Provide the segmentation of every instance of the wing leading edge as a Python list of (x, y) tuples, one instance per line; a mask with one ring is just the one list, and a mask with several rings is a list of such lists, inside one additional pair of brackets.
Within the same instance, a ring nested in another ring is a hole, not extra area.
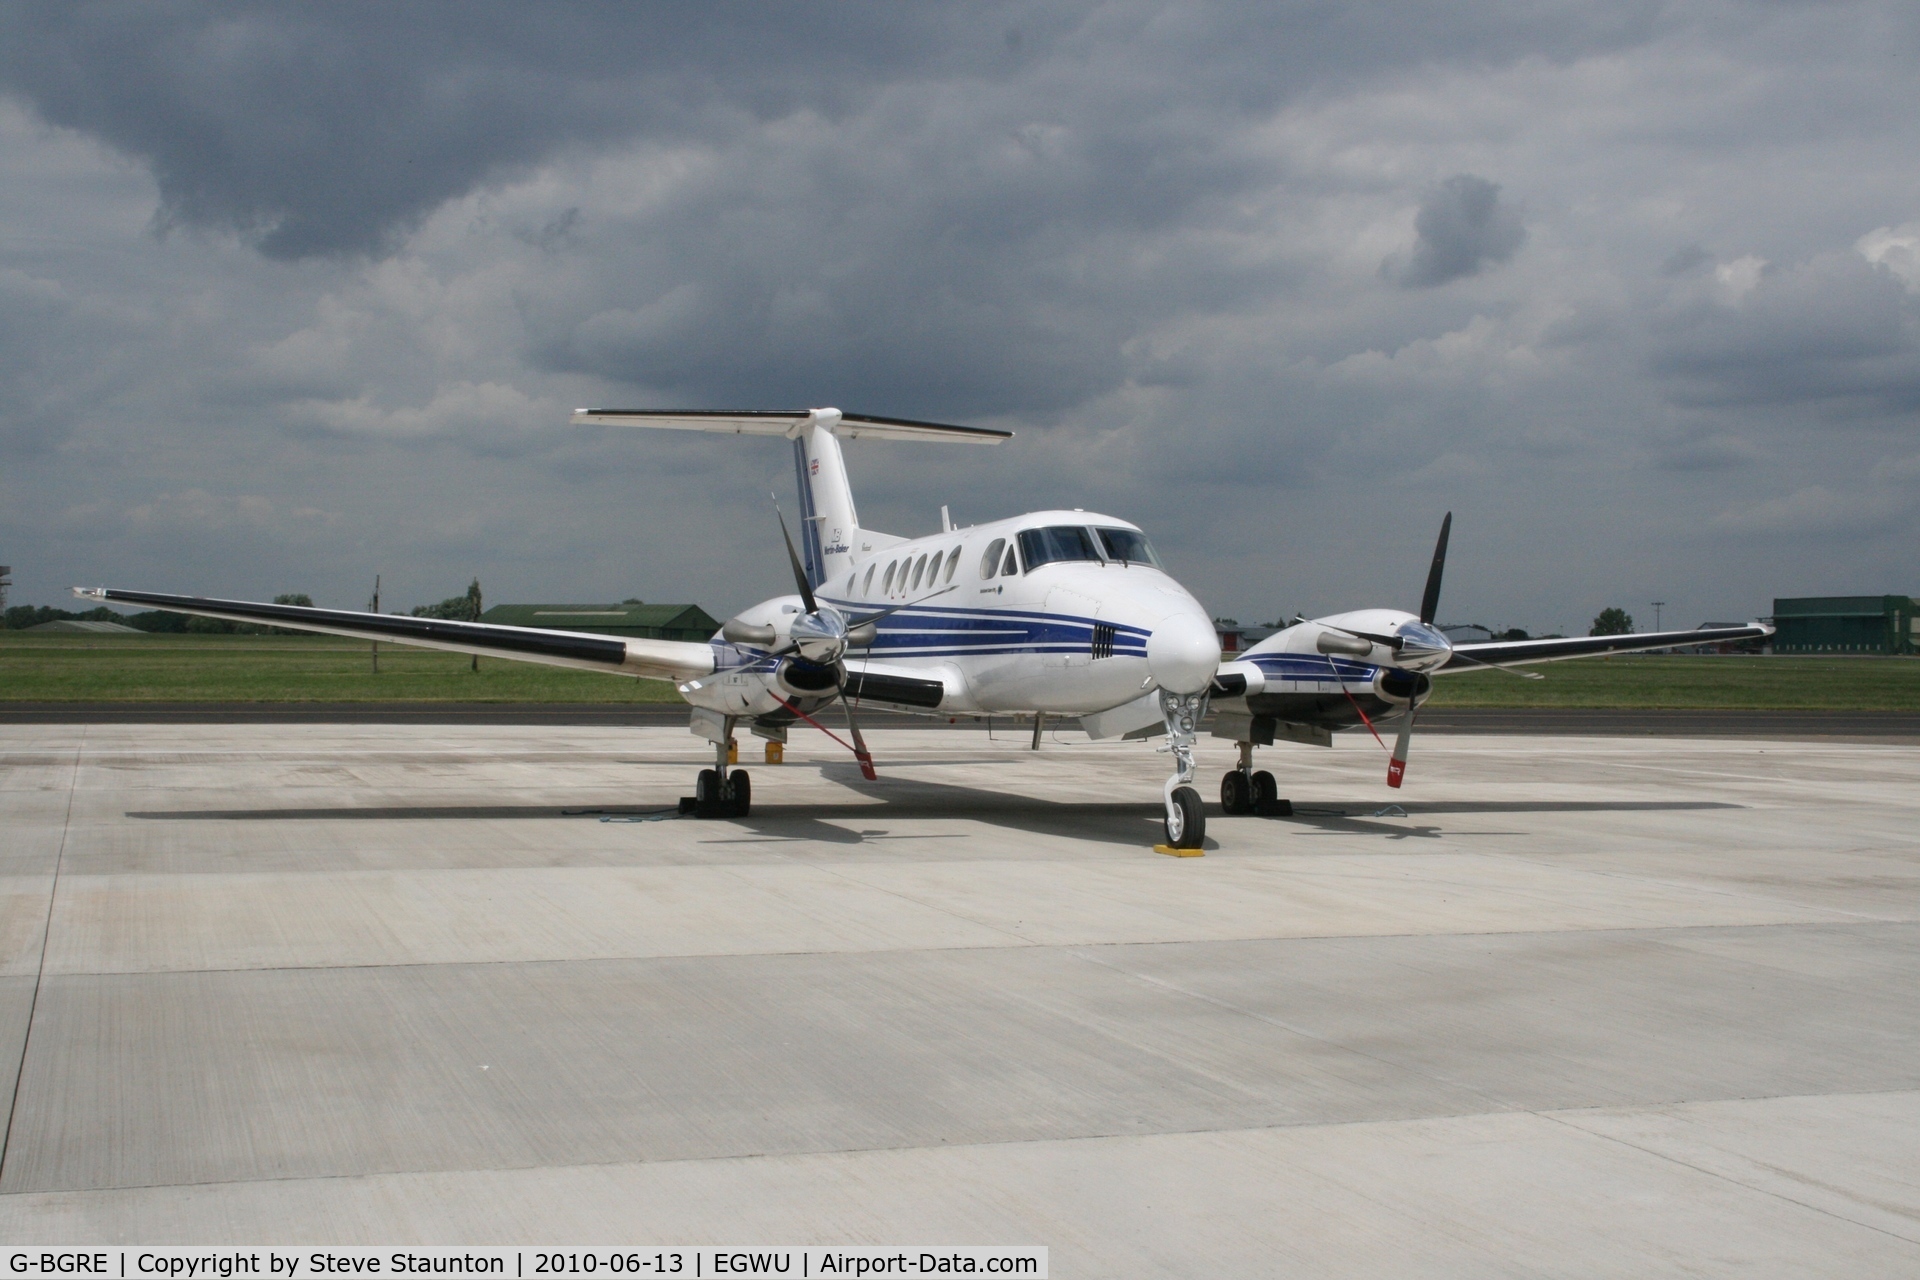
[(1756, 622), (1747, 626), (1650, 633), (1489, 642), (1455, 645), (1450, 658), (1438, 671), (1442, 673), (1468, 672), (1483, 666), (1502, 666), (1567, 659), (1606, 653), (1618, 653), (1765, 638), (1774, 634), (1775, 627)]
[(617, 637), (590, 633), (205, 598), (106, 588), (73, 588), (76, 596), (111, 604), (135, 605), (227, 620), (267, 624), (313, 632), (640, 677), (678, 681), (706, 676), (716, 669), (713, 647), (705, 643)]

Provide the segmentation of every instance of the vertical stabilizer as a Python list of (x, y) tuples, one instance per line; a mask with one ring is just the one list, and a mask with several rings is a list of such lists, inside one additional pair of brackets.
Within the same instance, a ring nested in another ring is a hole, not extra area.
[(812, 585), (820, 586), (851, 565), (859, 522), (847, 477), (841, 447), (833, 432), (842, 415), (835, 409), (816, 410), (804, 434), (795, 440), (801, 512), (807, 533), (803, 534), (805, 567)]

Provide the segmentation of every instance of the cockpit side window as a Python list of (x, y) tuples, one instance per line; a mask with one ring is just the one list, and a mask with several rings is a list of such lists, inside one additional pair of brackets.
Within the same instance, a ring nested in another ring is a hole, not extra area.
[(1045, 528), (1024, 530), (1017, 534), (1021, 552), (1028, 572), (1043, 564), (1064, 561), (1099, 561), (1101, 557), (1090, 530), (1079, 526), (1054, 526)]
[(997, 538), (990, 543), (982, 558), (980, 566), (980, 576), (984, 579), (992, 579), (996, 574), (1002, 551), (1006, 545), (1006, 540)]
[(1118, 562), (1147, 564), (1158, 567), (1160, 563), (1144, 534), (1134, 530), (1114, 528), (1101, 528), (1096, 531), (1107, 559)]
[(1006, 549), (1005, 557), (1000, 570), (1002, 576), (1012, 576), (1020, 573), (1014, 544), (1009, 543)]

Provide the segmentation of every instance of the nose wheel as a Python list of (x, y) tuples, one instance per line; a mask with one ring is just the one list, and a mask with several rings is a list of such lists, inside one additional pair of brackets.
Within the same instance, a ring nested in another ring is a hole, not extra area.
[(1176, 849), (1196, 849), (1203, 847), (1205, 826), (1204, 810), (1200, 795), (1192, 787), (1180, 786), (1172, 789), (1168, 796), (1164, 824), (1167, 845)]

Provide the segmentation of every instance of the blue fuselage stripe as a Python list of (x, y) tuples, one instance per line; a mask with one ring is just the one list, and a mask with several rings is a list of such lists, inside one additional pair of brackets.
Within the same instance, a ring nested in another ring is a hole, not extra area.
[[(889, 615), (878, 623), (876, 642), (867, 653), (920, 658), (982, 656), (1027, 653), (1089, 653), (1096, 626), (1112, 628), (1111, 655), (1144, 658), (1148, 630), (1140, 627), (1075, 616), (1012, 610), (966, 610), (935, 606), (913, 606)], [(873, 603), (831, 600), (836, 607), (856, 615)]]

